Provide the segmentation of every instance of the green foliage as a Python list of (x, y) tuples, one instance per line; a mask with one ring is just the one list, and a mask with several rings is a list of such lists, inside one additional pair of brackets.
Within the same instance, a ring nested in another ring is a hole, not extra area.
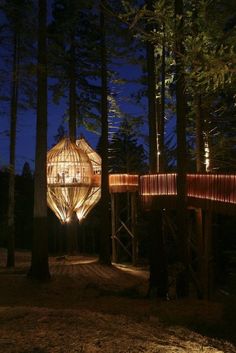
[[(165, 72), (166, 97), (165, 110), (171, 105), (172, 114), (175, 114), (175, 102), (173, 98), (175, 94), (175, 74), (176, 70), (175, 63), (175, 29), (181, 19), (184, 24), (183, 43), (184, 47), (183, 66), (186, 84), (186, 92), (188, 103), (187, 139), (189, 147), (189, 152), (193, 160), (195, 154), (196, 122), (195, 123), (197, 113), (196, 98), (200, 95), (202, 99), (202, 113), (201, 117), (204, 129), (203, 133), (211, 147), (211, 156), (213, 160), (214, 170), (234, 170), (235, 138), (235, 109), (226, 96), (230, 97), (233, 103), (236, 85), (235, 79), (236, 19), (232, 15), (235, 11), (235, 2), (231, 1), (226, 2), (206, 0), (199, 0), (184, 1), (184, 16), (174, 21), (174, 2), (166, 0), (155, 0), (153, 4), (153, 11), (148, 10), (146, 6), (136, 9), (125, 2), (126, 14), (122, 17), (129, 22), (130, 28), (135, 28), (139, 38), (145, 42), (150, 41), (155, 47), (157, 80), (156, 87), (156, 94), (157, 100), (161, 98), (161, 79), (160, 75), (163, 38), (165, 38), (166, 67)], [(138, 94), (139, 101), (145, 93), (144, 89)], [(171, 158), (171, 148), (165, 154)], [(232, 137), (228, 136), (228, 131), (232, 131)], [(172, 141), (174, 137), (169, 136), (168, 140)]]

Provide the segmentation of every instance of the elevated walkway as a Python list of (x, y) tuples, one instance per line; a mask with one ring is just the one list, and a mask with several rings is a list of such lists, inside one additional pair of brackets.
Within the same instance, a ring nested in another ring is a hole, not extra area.
[[(207, 210), (211, 210), (219, 213), (234, 214), (236, 213), (236, 174), (187, 174), (187, 203), (189, 208), (201, 208)], [(140, 195), (144, 209), (157, 208), (157, 209), (164, 208), (172, 209), (176, 208), (177, 188), (177, 174), (173, 173), (167, 174), (144, 175), (140, 177)]]

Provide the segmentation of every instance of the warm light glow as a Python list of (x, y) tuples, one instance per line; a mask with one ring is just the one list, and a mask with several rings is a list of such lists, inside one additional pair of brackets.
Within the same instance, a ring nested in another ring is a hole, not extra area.
[(236, 204), (236, 175), (211, 174), (188, 174), (187, 177), (187, 185), (188, 189), (187, 193), (189, 197), (191, 197), (209, 200)]
[(100, 186), (98, 187), (92, 187), (89, 194), (88, 195), (84, 202), (80, 207), (75, 209), (77, 217), (80, 222), (84, 219), (94, 206), (97, 204), (101, 197), (101, 190)]
[(87, 154), (92, 166), (93, 172), (91, 180), (91, 188), (86, 198), (82, 204), (81, 203), (77, 205), (76, 205), (75, 209), (77, 217), (80, 222), (86, 217), (93, 207), (97, 204), (101, 197), (101, 158), (98, 154), (98, 153), (94, 151), (90, 145), (86, 142), (84, 138), (80, 139), (76, 141), (77, 146)]
[[(47, 181), (48, 185), (47, 200), (49, 206), (60, 220), (63, 223), (68, 223), (74, 211), (81, 222), (99, 200), (101, 196), (101, 158), (87, 143), (84, 139), (77, 140), (77, 145), (73, 143), (68, 139), (63, 139), (47, 153)], [(152, 202), (159, 196), (173, 196), (177, 195), (177, 173), (144, 175), (140, 177), (140, 183), (138, 175), (126, 174), (109, 174), (109, 187), (111, 193), (128, 192), (135, 192), (139, 189), (142, 202), (145, 208), (152, 207)], [(213, 201), (236, 204), (236, 175), (212, 174), (187, 174), (187, 196), (192, 198), (203, 199), (207, 201)]]
[(140, 192), (141, 196), (168, 195), (176, 195), (177, 191), (176, 190), (176, 176), (175, 172), (170, 174), (162, 174), (144, 175), (140, 177)]
[(168, 195), (166, 196), (171, 195), (171, 196), (176, 195), (177, 191), (176, 190), (176, 174), (174, 173), (169, 174), (165, 174), (161, 173), (163, 174), (154, 174), (144, 175), (140, 177), (140, 194), (142, 203), (146, 209), (148, 209), (152, 208), (152, 203), (155, 198), (155, 197), (159, 196)]
[(139, 180), (139, 179), (138, 175), (124, 174), (110, 174), (109, 177), (109, 188), (111, 193), (128, 192), (134, 192), (138, 190)]
[(96, 175), (100, 176), (101, 172), (101, 158), (97, 152), (90, 146), (84, 138), (79, 138), (81, 139), (76, 140), (76, 145), (83, 151), (87, 154), (90, 161), (92, 165), (93, 171), (93, 175), (96, 176)]
[[(210, 174), (187, 174), (187, 196), (212, 201), (217, 201), (227, 203), (236, 204), (236, 175)], [(155, 174), (153, 175), (144, 175), (140, 177), (140, 193), (144, 207), (151, 207), (153, 198), (160, 196), (169, 196), (177, 194), (176, 187), (176, 182), (177, 174)]]
[(206, 172), (209, 172), (210, 170), (210, 152), (209, 145), (208, 141), (205, 141), (204, 144), (204, 150), (205, 164)]
[(68, 139), (63, 139), (47, 153), (47, 182), (48, 186), (47, 193), (47, 201), (49, 206), (60, 220), (63, 223), (68, 223), (73, 213), (76, 206), (78, 207), (83, 204), (83, 203), (90, 191), (93, 172), (92, 165), (87, 154)]

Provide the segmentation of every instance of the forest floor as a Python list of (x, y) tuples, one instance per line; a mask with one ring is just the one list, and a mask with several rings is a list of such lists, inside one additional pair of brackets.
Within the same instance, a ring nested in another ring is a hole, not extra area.
[[(148, 273), (143, 269), (124, 265), (107, 267), (100, 265), (95, 257), (81, 256), (60, 258), (50, 257), (50, 270), (52, 277), (50, 281), (42, 283), (28, 279), (26, 275), (30, 261), (30, 253), (21, 251), (17, 252), (15, 269), (5, 269), (6, 251), (0, 248), (0, 353), (146, 353), (196, 353), (205, 353), (236, 352), (235, 339), (236, 332), (227, 325), (225, 317), (225, 306), (219, 302), (207, 302), (194, 299), (161, 301), (156, 299), (145, 299), (148, 282)], [(235, 316), (232, 307), (230, 311), (232, 320)]]

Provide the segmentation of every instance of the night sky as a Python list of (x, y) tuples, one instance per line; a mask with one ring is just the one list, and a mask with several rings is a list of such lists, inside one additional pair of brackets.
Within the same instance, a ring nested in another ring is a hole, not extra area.
[[(23, 165), (26, 161), (30, 163), (31, 168), (34, 169), (35, 148), (36, 128), (36, 111), (32, 110), (26, 110), (18, 112), (17, 133), (16, 156), (16, 173), (20, 174), (22, 170)], [(48, 150), (55, 142), (54, 137), (57, 133), (58, 126), (63, 123), (66, 130), (68, 125), (64, 118), (64, 114), (66, 109), (66, 100), (62, 101), (57, 105), (52, 103), (49, 90), (48, 99)], [(146, 117), (147, 112), (146, 107), (146, 100), (142, 101), (142, 106), (135, 103), (134, 99), (130, 102), (126, 102), (132, 91), (139, 89), (139, 85), (136, 83), (128, 83), (118, 86), (119, 95), (118, 100), (121, 108), (124, 113), (128, 113), (135, 117), (140, 115)], [(10, 125), (9, 112), (9, 102), (5, 102), (1, 104), (0, 127), (0, 168), (9, 164), (9, 129)], [(141, 73), (141, 68), (136, 66), (124, 65), (118, 69), (123, 77), (129, 80), (135, 80)], [(90, 132), (81, 127), (77, 131), (78, 138), (82, 133), (93, 148), (96, 147), (99, 137), (99, 132)], [(147, 133), (147, 127), (146, 124), (142, 127), (142, 133)], [(140, 137), (140, 143), (143, 143), (143, 139)]]
[[(17, 117), (16, 155), (16, 173), (20, 174), (23, 166), (26, 161), (30, 163), (32, 170), (34, 169), (36, 128), (36, 110), (23, 110), (19, 109)], [(145, 97), (140, 105), (135, 102), (134, 98), (130, 100), (130, 94), (142, 87), (134, 82), (130, 82), (122, 85), (110, 87), (111, 91), (115, 88), (116, 93), (118, 93), (117, 101), (122, 111), (131, 115), (134, 117), (141, 116), (147, 121), (147, 102)], [(9, 146), (10, 112), (10, 102), (1, 99), (0, 112), (0, 168), (8, 166), (9, 162)], [(68, 122), (64, 120), (64, 116), (67, 106), (66, 100), (61, 100), (59, 105), (53, 104), (50, 91), (48, 91), (48, 150), (55, 142), (54, 136), (57, 135), (57, 130), (60, 124), (63, 124), (67, 131)], [(10, 57), (11, 48), (1, 46), (0, 61), (0, 71), (2, 67), (8, 73), (3, 77), (4, 83), (0, 88), (0, 96), (10, 96), (11, 68), (11, 63), (8, 58), (6, 61), (3, 56)], [(126, 64), (124, 59), (122, 64), (114, 67), (114, 70), (119, 72), (121, 77), (131, 81), (135, 81), (139, 78), (142, 73), (142, 68), (138, 65), (132, 65)], [(80, 127), (76, 130), (78, 138), (82, 133), (92, 147), (96, 147), (99, 137), (99, 132), (91, 133)], [(52, 1), (48, 0), (48, 21), (51, 22), (51, 5)], [(147, 123), (141, 127), (141, 134), (147, 135)], [(3, 23), (5, 19), (0, 13), (0, 22)], [(144, 140), (140, 136), (139, 142), (145, 144)], [(110, 136), (114, 131), (110, 131)], [(48, 81), (50, 86), (50, 77)], [(119, 120), (115, 124), (119, 124)], [(144, 146), (146, 150), (148, 146)]]

